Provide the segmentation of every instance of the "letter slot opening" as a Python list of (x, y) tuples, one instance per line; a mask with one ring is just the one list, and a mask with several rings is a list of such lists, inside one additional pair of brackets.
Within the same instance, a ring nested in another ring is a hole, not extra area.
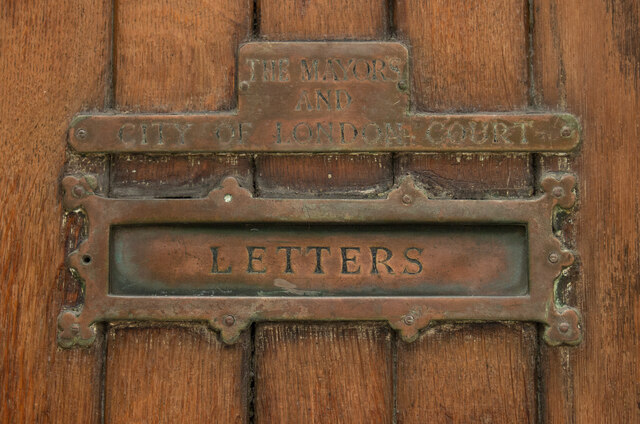
[(234, 224), (184, 225), (116, 225), (111, 228), (109, 266), (109, 294), (127, 296), (481, 296), (526, 296), (529, 290), (528, 238), (526, 225), (411, 224), (349, 225)]

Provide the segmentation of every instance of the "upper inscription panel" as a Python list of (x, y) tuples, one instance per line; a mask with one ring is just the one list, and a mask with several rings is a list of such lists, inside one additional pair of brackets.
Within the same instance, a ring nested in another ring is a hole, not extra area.
[(257, 42), (241, 45), (238, 55), (238, 109), (231, 112), (175, 115), (117, 114), (79, 115), (71, 125), (69, 142), (79, 152), (272, 152), (479, 151), (570, 151), (579, 143), (579, 122), (570, 114), (426, 114), (412, 111), (410, 105), (409, 56), (405, 45), (394, 42)]

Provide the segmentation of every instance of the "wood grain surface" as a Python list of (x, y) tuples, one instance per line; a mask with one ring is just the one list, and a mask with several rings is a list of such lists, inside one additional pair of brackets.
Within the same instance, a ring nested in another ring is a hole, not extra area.
[(507, 154), (502, 155), (488, 154), (426, 154), (402, 153), (397, 156), (396, 180), (405, 175), (410, 175), (423, 186), (430, 196), (440, 198), (462, 198), (479, 199), (486, 198), (528, 196), (533, 194), (533, 176), (531, 170), (531, 155)]
[(153, 0), (141, 2), (134, 0), (116, 0), (114, 23), (115, 52), (114, 59), (115, 99), (119, 109), (138, 111), (197, 111), (231, 109), (235, 106), (235, 61), (238, 43), (247, 39), (251, 31), (252, 5), (251, 0)]
[(355, 154), (274, 155), (263, 155), (256, 155), (256, 187), (260, 196), (271, 197), (345, 197), (366, 197), (388, 190), (392, 184), (392, 154), (369, 155)]
[(395, 21), (399, 38), (409, 40), (413, 62), (411, 77), (415, 102), (419, 109), (431, 111), (507, 110), (520, 109), (527, 105), (528, 86), (527, 81), (528, 61), (527, 48), (528, 10), (526, 0), (499, 0), (488, 2), (476, 0), (435, 0), (426, 2), (417, 0), (396, 0)]
[(572, 280), (566, 291), (583, 313), (585, 336), (579, 347), (549, 351), (541, 364), (546, 373), (543, 418), (549, 422), (604, 423), (640, 423), (640, 246), (637, 241), (640, 230), (640, 192), (635, 185), (640, 179), (640, 128), (638, 124), (640, 112), (640, 5), (635, 1), (592, 2), (543, 0), (535, 3), (534, 64), (536, 96), (541, 106), (551, 108), (564, 107), (581, 118), (584, 133), (581, 151), (569, 165), (579, 176), (579, 209), (576, 220), (576, 244), (580, 258), (582, 277)]
[[(413, 60), (413, 95), (418, 108), (425, 110), (485, 110), (492, 111), (523, 108), (528, 102), (527, 67), (527, 38), (526, 5), (524, 1), (471, 2), (451, 1), (422, 2), (397, 0), (395, 18), (399, 37), (411, 44)], [(535, 422), (537, 404), (533, 382), (536, 377), (535, 360), (536, 350), (529, 345), (536, 342), (535, 326), (519, 324), (507, 327), (500, 325), (477, 325), (452, 332), (449, 326), (438, 327), (408, 347), (401, 342), (398, 350), (397, 407), (398, 423), (422, 423), (427, 416), (433, 422)], [(500, 155), (425, 155), (400, 155), (396, 166), (397, 172), (413, 174), (435, 196), (459, 198), (480, 198), (493, 195), (525, 195), (533, 193), (533, 182), (530, 155), (522, 155), (506, 158)], [(489, 370), (499, 364), (500, 370)]]
[(388, 19), (388, 5), (386, 0), (322, 0), (318, 1), (298, 0), (285, 1), (275, 0), (257, 0), (259, 23), (259, 36), (273, 40), (347, 40), (378, 39), (383, 38), (387, 35)]
[(247, 419), (248, 391), (248, 370), (249, 338), (245, 336), (234, 345), (228, 346), (219, 342), (216, 334), (205, 326), (189, 326), (114, 329), (109, 330), (107, 338), (105, 423), (201, 423), (217, 422), (224, 423), (244, 423)]
[(537, 337), (534, 325), (493, 323), (493, 324), (442, 325), (428, 330), (414, 343), (399, 342), (397, 371), (398, 391), (398, 423), (536, 423), (536, 397), (535, 366), (537, 347)]
[(200, 197), (207, 196), (208, 192), (220, 185), (221, 181), (228, 176), (234, 177), (244, 188), (253, 189), (252, 158), (248, 155), (152, 155), (136, 154), (134, 155), (114, 155), (110, 176), (111, 180), (110, 189), (110, 195), (116, 197)]
[(106, 89), (109, 40), (110, 1), (60, 1), (5, 2), (0, 9), (0, 93), (0, 156), (2, 163), (0, 174), (0, 327), (0, 423), (98, 423), (100, 419), (101, 375), (103, 347), (102, 337), (89, 349), (61, 351), (56, 346), (56, 319), (62, 304), (75, 302), (74, 288), (66, 287), (62, 217), (59, 181), (65, 159), (66, 128), (73, 114), (80, 110), (103, 107)]
[(374, 324), (291, 324), (259, 324), (255, 337), (256, 355), (256, 423), (392, 423), (393, 395), (391, 349), (392, 334), (386, 326)]
[[(120, 109), (140, 109), (173, 112), (189, 110), (214, 110), (232, 107), (235, 101), (235, 56), (239, 43), (250, 34), (252, 10), (249, 1), (211, 0), (205, 2), (160, 0), (148, 2), (117, 1), (115, 20), (115, 106)], [(106, 422), (248, 422), (248, 389), (245, 383), (248, 367), (249, 335), (244, 334), (240, 343), (228, 349), (218, 339), (207, 332), (195, 332), (185, 327), (170, 329), (115, 329), (110, 332), (108, 347), (105, 410)], [(238, 176), (240, 181), (252, 188), (252, 162), (248, 156), (231, 155), (167, 156), (113, 156), (111, 171), (111, 195), (155, 197), (186, 197), (203, 195), (216, 185), (224, 175)]]

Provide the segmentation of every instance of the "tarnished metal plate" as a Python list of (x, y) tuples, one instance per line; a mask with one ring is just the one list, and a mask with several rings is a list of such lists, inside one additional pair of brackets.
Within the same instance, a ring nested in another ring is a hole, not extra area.
[(238, 55), (238, 109), (232, 112), (184, 114), (97, 114), (77, 116), (71, 124), (68, 143), (79, 152), (361, 152), (428, 151), (566, 152), (576, 147), (581, 136), (578, 120), (570, 114), (532, 113), (485, 114), (427, 114), (414, 111), (410, 106), (409, 56), (405, 46), (396, 42), (254, 42), (241, 46)]
[(570, 208), (575, 200), (572, 175), (544, 177), (541, 196), (529, 199), (497, 200), (431, 200), (407, 178), (384, 199), (287, 199), (255, 198), (232, 178), (227, 178), (220, 187), (201, 199), (119, 199), (100, 197), (92, 191), (91, 179), (70, 177), (63, 179), (65, 209), (84, 211), (88, 220), (88, 237), (69, 258), (69, 264), (85, 285), (85, 304), (60, 313), (58, 340), (61, 346), (85, 345), (94, 341), (96, 322), (126, 320), (208, 321), (230, 343), (254, 320), (386, 320), (409, 341), (432, 320), (520, 320), (547, 323), (546, 340), (552, 344), (580, 342), (581, 336), (578, 311), (559, 304), (554, 294), (554, 282), (562, 270), (573, 262), (573, 257), (553, 234), (552, 217), (556, 207)]
[(119, 295), (292, 296), (366, 296), (445, 295), (457, 296), (488, 295), (496, 296), (525, 295), (528, 291), (526, 227), (517, 225), (483, 226), (399, 224), (384, 225), (271, 225), (254, 224), (194, 226), (172, 225), (125, 226), (112, 228), (109, 293)]

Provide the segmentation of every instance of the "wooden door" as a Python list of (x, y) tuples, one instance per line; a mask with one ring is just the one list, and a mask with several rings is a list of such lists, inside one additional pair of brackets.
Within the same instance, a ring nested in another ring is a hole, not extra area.
[[(59, 0), (5, 1), (0, 10), (0, 149), (3, 167), (0, 176), (0, 421), (7, 423), (173, 423), (177, 422), (256, 423), (548, 423), (640, 423), (640, 190), (640, 143), (640, 5), (632, 0), (472, 0), (256, 0)], [(432, 325), (414, 343), (406, 344), (384, 323), (264, 323), (256, 325), (231, 346), (221, 343), (216, 334), (203, 325), (105, 326), (88, 349), (60, 350), (55, 343), (55, 318), (62, 305), (74, 305), (83, 293), (64, 265), (64, 256), (83, 236), (79, 214), (62, 215), (59, 181), (63, 174), (84, 171), (100, 174), (99, 191), (112, 197), (156, 197), (201, 196), (231, 174), (257, 196), (363, 197), (386, 191), (402, 175), (411, 174), (435, 197), (463, 198), (524, 197), (537, 193), (540, 175), (547, 170), (568, 170), (579, 175), (578, 208), (556, 224), (565, 231), (565, 244), (578, 252), (578, 261), (558, 283), (559, 297), (582, 310), (585, 339), (578, 347), (549, 347), (541, 340), (541, 328), (531, 323), (449, 323)], [(75, 112), (109, 110), (174, 112), (234, 109), (237, 45), (248, 40), (391, 40), (403, 41), (411, 49), (413, 104), (424, 111), (568, 111), (580, 117), (584, 137), (578, 153), (558, 158), (539, 154), (489, 154), (139, 155), (77, 155), (66, 148), (66, 130)]]

